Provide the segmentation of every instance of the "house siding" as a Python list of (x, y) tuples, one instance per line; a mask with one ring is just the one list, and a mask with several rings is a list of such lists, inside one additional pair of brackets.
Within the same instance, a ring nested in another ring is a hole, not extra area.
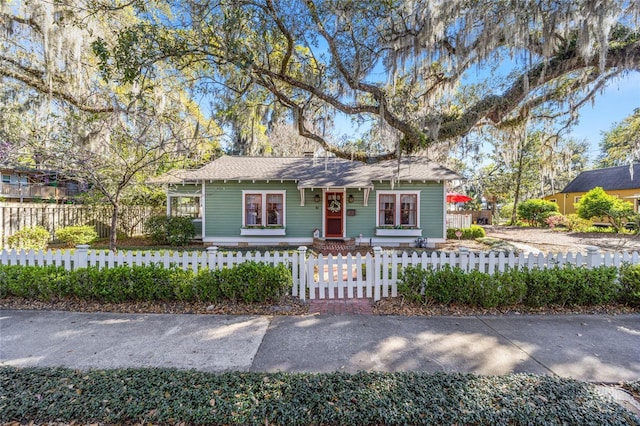
[(300, 193), (295, 182), (279, 182), (261, 182), (252, 183), (240, 182), (224, 182), (206, 183), (205, 188), (205, 209), (206, 213), (205, 228), (206, 236), (223, 237), (240, 237), (240, 230), (242, 226), (242, 210), (243, 206), (242, 191), (253, 190), (257, 191), (286, 190), (285, 202), (286, 206), (285, 214), (286, 232), (286, 238), (312, 238), (313, 228), (322, 228), (322, 216), (321, 203), (314, 203), (313, 196), (319, 191), (313, 192), (307, 189), (305, 195), (306, 201), (304, 206), (300, 206)]
[[(420, 191), (420, 227), (422, 230), (422, 237), (438, 239), (445, 238), (444, 231), (444, 215), (445, 209), (444, 202), (444, 184), (435, 182), (401, 182), (400, 185), (396, 184), (393, 189), (399, 191)], [(381, 183), (376, 183), (375, 191), (372, 191), (369, 198), (370, 218), (366, 224), (366, 232), (361, 232), (365, 235), (371, 235), (375, 233), (376, 223), (376, 203), (377, 191), (392, 190), (391, 185), (387, 182)]]
[[(227, 182), (205, 183), (205, 236), (212, 238), (237, 238), (241, 240), (242, 216), (242, 191), (253, 191), (286, 190), (286, 208), (285, 212), (286, 234), (281, 240), (294, 239), (312, 239), (313, 229), (323, 230), (323, 204), (314, 202), (314, 196), (322, 193), (320, 189), (305, 189), (305, 205), (300, 207), (300, 193), (295, 182)], [(394, 186), (396, 190), (420, 191), (420, 225), (423, 237), (436, 239), (444, 238), (443, 232), (444, 212), (443, 184), (432, 182), (412, 182)], [(355, 200), (346, 203), (345, 209), (356, 211), (354, 216), (345, 215), (345, 236), (355, 238), (362, 236), (367, 239), (375, 236), (376, 226), (377, 190), (392, 190), (389, 182), (377, 183), (375, 189), (369, 193), (368, 206), (364, 206), (364, 191), (352, 189), (346, 190), (345, 201), (352, 194)]]

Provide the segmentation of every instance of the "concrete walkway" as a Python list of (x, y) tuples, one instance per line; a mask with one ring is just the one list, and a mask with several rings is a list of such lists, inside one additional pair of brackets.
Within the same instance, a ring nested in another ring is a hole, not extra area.
[(589, 381), (610, 382), (640, 379), (640, 315), (607, 316), (603, 315), (521, 315), (458, 317), (410, 317), (365, 315), (241, 316), (91, 313), (0, 310), (0, 365), (25, 366), (64, 366), (73, 368), (170, 367), (208, 371), (266, 371), (313, 372), (373, 370), (378, 371), (453, 371), (492, 375), (520, 372), (555, 375)]

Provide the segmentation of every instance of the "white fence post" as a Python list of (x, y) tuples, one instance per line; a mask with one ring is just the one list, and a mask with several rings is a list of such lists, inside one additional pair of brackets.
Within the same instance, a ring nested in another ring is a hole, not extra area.
[(374, 301), (377, 301), (381, 299), (381, 293), (382, 277), (381, 273), (382, 253), (382, 248), (378, 246), (373, 248), (374, 253), (373, 266), (372, 276), (373, 278), (372, 283), (374, 287)]
[(87, 268), (88, 264), (88, 253), (89, 245), (83, 244), (78, 246), (77, 244), (75, 254), (74, 265), (73, 269), (83, 268)]
[(601, 261), (598, 247), (591, 246), (587, 246), (589, 247), (586, 247), (587, 253), (587, 257), (586, 262), (589, 269), (600, 266)]
[(207, 262), (209, 270), (216, 269), (216, 262), (218, 250), (218, 246), (211, 246), (206, 248), (207, 254)]
[(306, 258), (307, 246), (299, 246), (298, 249), (298, 257), (299, 255), (298, 264), (298, 271), (293, 271), (294, 274), (298, 274), (299, 289), (298, 293), (300, 300), (304, 301), (306, 297), (306, 279), (307, 275), (306, 270)]
[(463, 271), (468, 272), (469, 270), (469, 248), (464, 247), (460, 247), (459, 250), (459, 266)]

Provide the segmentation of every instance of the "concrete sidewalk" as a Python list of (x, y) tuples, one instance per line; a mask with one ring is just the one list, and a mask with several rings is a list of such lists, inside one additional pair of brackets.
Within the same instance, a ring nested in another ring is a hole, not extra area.
[(453, 371), (490, 375), (519, 372), (556, 375), (590, 381), (614, 382), (640, 379), (640, 315), (541, 315), (521, 315), (458, 317), (343, 316), (313, 315), (293, 317), (88, 313), (0, 310), (0, 365), (27, 366), (64, 366), (74, 368), (165, 367), (210, 371), (267, 371), (312, 372), (374, 370), (379, 371)]

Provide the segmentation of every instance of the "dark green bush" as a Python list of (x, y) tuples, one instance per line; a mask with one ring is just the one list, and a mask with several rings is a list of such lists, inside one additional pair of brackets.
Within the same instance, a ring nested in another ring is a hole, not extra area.
[(269, 301), (279, 300), (285, 293), (291, 289), (293, 282), (290, 270), (284, 264), (280, 264), (273, 266), (260, 262), (249, 261), (238, 264), (231, 269), (218, 270), (221, 294), (226, 298), (233, 300), (240, 300), (246, 302)]
[(398, 294), (413, 302), (426, 301), (425, 292), (426, 284), (429, 273), (429, 271), (422, 268), (421, 265), (409, 265), (404, 268), (400, 276), (397, 284)]
[(625, 302), (636, 305), (640, 305), (640, 265), (636, 265), (624, 264), (620, 270), (620, 282), (622, 289), (622, 291)]
[(116, 303), (130, 301), (177, 300), (176, 294), (183, 281), (192, 277), (193, 273), (174, 267), (166, 269), (156, 265), (147, 265), (145, 266), (122, 266), (100, 269), (93, 267), (73, 271), (74, 289), (77, 296), (88, 299), (104, 302)]
[(221, 295), (220, 286), (220, 279), (221, 277), (220, 270), (214, 270), (214, 271), (203, 269), (198, 272), (194, 279), (192, 289), (194, 300), (205, 301), (215, 303), (219, 300)]
[(50, 232), (41, 226), (37, 226), (30, 228), (24, 228), (7, 238), (8, 247), (13, 249), (38, 250), (43, 250), (47, 248), (47, 244), (50, 238)]
[(523, 304), (530, 307), (540, 307), (556, 305), (583, 306), (606, 304), (613, 302), (624, 302), (626, 297), (622, 287), (617, 280), (617, 269), (613, 267), (601, 267), (590, 269), (571, 266), (542, 269), (511, 269), (493, 274), (486, 273), (474, 270), (467, 272), (459, 268), (446, 265), (439, 269), (423, 269), (419, 266), (406, 266), (399, 276), (398, 293), (411, 300), (425, 303), (458, 304), (487, 308)]
[(30, 299), (47, 301), (52, 299), (68, 297), (72, 292), (72, 290), (69, 278), (70, 273), (63, 268), (65, 267), (47, 266), (29, 266), (7, 265), (0, 265), (0, 297), (5, 297), (11, 295)]
[(176, 246), (183, 246), (189, 243), (195, 236), (195, 229), (191, 217), (175, 216), (170, 216), (160, 215), (150, 217), (145, 224), (144, 228), (146, 232), (156, 244)]
[(67, 271), (62, 267), (53, 267), (0, 265), (0, 297), (13, 296), (44, 300), (71, 297), (109, 303), (119, 303), (129, 301), (193, 301), (216, 302), (221, 298), (247, 302), (263, 302), (279, 300), (291, 290), (293, 282), (290, 270), (283, 264), (272, 266), (266, 263), (246, 262), (230, 268), (215, 271), (203, 270), (196, 274), (189, 270), (185, 271), (176, 267), (164, 268), (157, 265), (133, 266), (121, 266), (100, 269), (96, 267), (80, 268), (73, 271)]
[(56, 231), (56, 238), (70, 247), (74, 247), (81, 244), (89, 244), (98, 238), (98, 235), (93, 226), (83, 225), (85, 226), (70, 226), (61, 228)]

